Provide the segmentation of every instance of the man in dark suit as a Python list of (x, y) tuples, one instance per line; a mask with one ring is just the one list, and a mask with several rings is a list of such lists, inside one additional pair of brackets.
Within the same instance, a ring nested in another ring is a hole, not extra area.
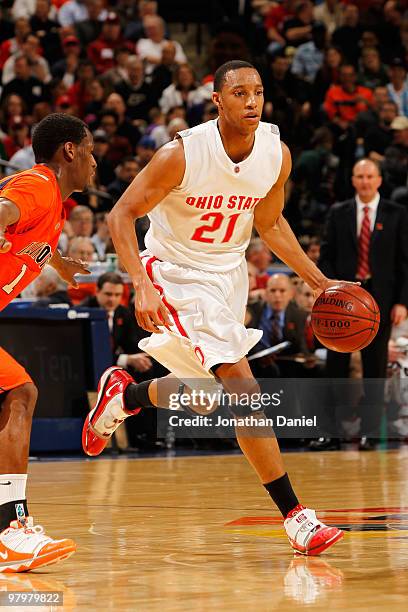
[[(292, 301), (293, 295), (293, 288), (289, 277), (284, 274), (275, 274), (269, 278), (266, 287), (263, 301), (248, 307), (252, 316), (250, 326), (263, 330), (263, 335), (260, 341), (250, 353), (254, 353), (272, 346), (284, 341), (289, 341), (292, 345), (280, 353), (281, 356), (289, 356), (298, 353), (308, 354), (305, 336), (305, 324), (307, 313), (301, 309)], [(298, 365), (295, 361), (279, 361), (266, 357), (259, 360), (254, 360), (251, 365), (255, 375), (261, 377), (284, 376), (299, 376)]]
[[(362, 438), (360, 444), (361, 450), (370, 450), (373, 446), (373, 441), (365, 435), (371, 430), (377, 432), (380, 424), (384, 397), (383, 380), (386, 376), (387, 348), (391, 327), (402, 322), (407, 317), (408, 295), (408, 217), (405, 208), (382, 198), (378, 192), (382, 179), (378, 166), (372, 160), (362, 159), (353, 168), (352, 183), (356, 193), (355, 198), (334, 205), (329, 212), (324, 240), (322, 244), (319, 266), (323, 272), (333, 278), (339, 278), (349, 281), (359, 281), (362, 287), (371, 293), (379, 305), (381, 316), (381, 324), (377, 335), (370, 345), (361, 351), (364, 379), (378, 379), (378, 384), (365, 380), (363, 403), (371, 408), (362, 413)], [(329, 378), (348, 378), (350, 355), (328, 351), (327, 374)], [(321, 439), (313, 443), (314, 450), (326, 450), (339, 447), (339, 439)]]

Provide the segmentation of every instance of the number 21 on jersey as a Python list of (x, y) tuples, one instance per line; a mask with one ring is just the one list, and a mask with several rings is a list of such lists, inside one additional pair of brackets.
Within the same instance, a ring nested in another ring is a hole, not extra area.
[(229, 242), (233, 234), (236, 223), (241, 213), (237, 213), (226, 217), (220, 212), (213, 212), (205, 214), (200, 217), (200, 221), (209, 221), (210, 223), (204, 225), (200, 225), (194, 232), (190, 239), (193, 240), (206, 243), (215, 243), (215, 237), (203, 236), (206, 234), (214, 233), (222, 227), (224, 230), (223, 236), (220, 242), (225, 243)]

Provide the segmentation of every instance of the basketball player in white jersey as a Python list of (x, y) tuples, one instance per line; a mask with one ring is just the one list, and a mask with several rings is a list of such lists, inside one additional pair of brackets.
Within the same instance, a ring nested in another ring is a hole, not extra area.
[[(248, 283), (245, 255), (253, 224), (266, 244), (318, 294), (331, 284), (304, 253), (282, 214), (284, 203), (284, 185), (291, 170), (291, 157), (288, 149), (280, 140), (278, 127), (260, 121), (263, 104), (263, 89), (260, 77), (255, 68), (246, 62), (234, 61), (220, 66), (215, 75), (213, 100), (219, 111), (219, 118), (179, 133), (175, 140), (163, 146), (127, 189), (109, 215), (109, 225), (117, 253), (129, 273), (135, 289), (135, 308), (138, 324), (153, 334), (140, 342), (140, 347), (164, 365), (181, 381), (214, 379), (214, 374), (228, 393), (248, 393), (260, 391), (250, 369), (246, 356), (262, 335), (261, 331), (243, 327)], [(314, 511), (300, 505), (284, 468), (278, 444), (272, 432), (264, 437), (256, 436), (252, 428), (240, 427), (235, 430), (240, 447), (284, 517), (284, 525), (291, 544), (296, 552), (311, 555), (320, 554), (344, 535), (339, 529), (321, 524)], [(158, 405), (158, 380), (137, 384), (125, 370), (115, 366), (104, 373), (99, 383), (97, 403), (87, 417), (83, 432), (83, 448), (88, 455), (97, 455), (103, 450), (112, 434), (124, 419), (142, 409)], [(135, 220), (147, 214), (152, 222), (145, 239), (147, 251), (139, 255), (134, 226)], [(229, 406), (233, 415), (246, 415), (241, 405)]]

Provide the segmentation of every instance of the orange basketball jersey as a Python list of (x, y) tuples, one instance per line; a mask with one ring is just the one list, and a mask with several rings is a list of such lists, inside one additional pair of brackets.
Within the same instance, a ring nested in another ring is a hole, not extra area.
[(4, 309), (6, 305), (40, 274), (42, 268), (51, 258), (57, 246), (65, 218), (61, 195), (54, 172), (44, 164), (37, 164), (31, 169), (6, 178), (0, 181), (0, 196), (12, 201), (20, 210), (20, 218), (18, 222), (8, 227), (5, 236), (12, 244), (12, 248), (8, 253), (0, 254), (0, 310)]

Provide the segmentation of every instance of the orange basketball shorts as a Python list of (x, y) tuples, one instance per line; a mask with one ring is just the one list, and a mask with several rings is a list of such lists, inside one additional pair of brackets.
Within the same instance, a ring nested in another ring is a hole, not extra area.
[(32, 383), (32, 380), (22, 365), (21, 365), (10, 355), (0, 347), (0, 393), (13, 389), (27, 383)]

